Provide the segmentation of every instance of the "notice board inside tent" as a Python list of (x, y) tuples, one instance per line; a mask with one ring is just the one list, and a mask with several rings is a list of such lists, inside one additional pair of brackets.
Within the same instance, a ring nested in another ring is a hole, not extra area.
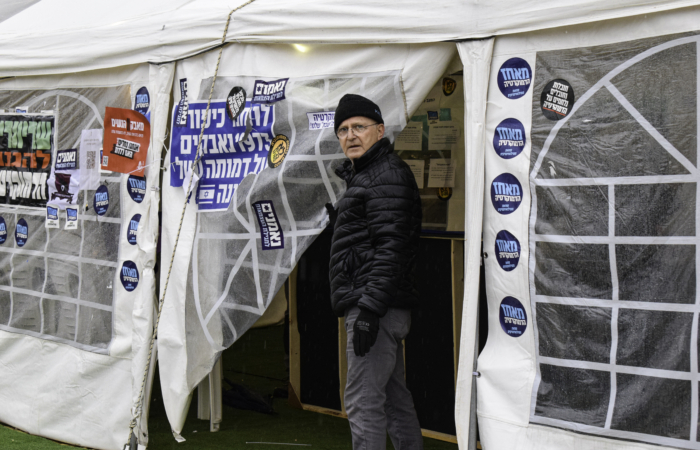
[[(489, 341), (479, 360), (479, 409), (482, 442), (500, 445), (527, 428), (535, 440), (561, 435), (590, 445), (603, 443), (612, 450), (636, 442), (683, 448), (700, 448), (698, 437), (698, 261), (698, 234), (700, 173), (698, 169), (698, 52), (700, 36), (695, 32), (520, 54), (508, 50), (493, 57), (487, 117), (484, 250), (489, 256), (486, 268), (489, 309)], [(518, 423), (500, 437), (491, 433), (500, 427), (489, 416)], [(522, 371), (505, 382), (508, 371)], [(507, 402), (511, 410), (495, 411)], [(564, 433), (562, 429), (597, 438)]]

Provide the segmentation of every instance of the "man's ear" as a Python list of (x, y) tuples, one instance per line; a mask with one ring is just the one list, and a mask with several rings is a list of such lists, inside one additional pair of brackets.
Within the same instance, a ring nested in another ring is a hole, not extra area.
[(379, 135), (379, 139), (382, 139), (384, 136), (385, 129), (384, 124), (379, 124), (377, 127), (377, 128)]

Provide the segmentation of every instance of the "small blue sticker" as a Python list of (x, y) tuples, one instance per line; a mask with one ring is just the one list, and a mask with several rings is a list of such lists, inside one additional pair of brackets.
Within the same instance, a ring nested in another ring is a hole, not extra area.
[(499, 316), (499, 321), (504, 332), (511, 337), (520, 337), (525, 331), (527, 327), (527, 316), (524, 308), (520, 301), (513, 297), (507, 296), (502, 301), (500, 305)]
[(6, 223), (3, 217), (0, 217), (0, 244), (4, 244), (7, 238), (7, 232)]
[(28, 239), (28, 227), (27, 223), (25, 219), (22, 218), (17, 222), (15, 236), (17, 246), (22, 247), (25, 245)]
[(519, 121), (513, 118), (509, 118), (502, 121), (496, 128), (493, 140), (493, 145), (496, 152), (502, 159), (510, 159), (519, 155), (524, 148), (526, 141), (524, 125)]
[(504, 63), (499, 70), (497, 78), (498, 86), (503, 95), (509, 99), (516, 99), (520, 98), (526, 94), (530, 86), (532, 79), (532, 74), (530, 66), (525, 60), (516, 57), (508, 60)]
[(125, 261), (122, 266), (120, 276), (120, 280), (126, 291), (131, 292), (135, 290), (138, 284), (139, 280), (139, 273), (135, 263), (131, 261)]
[(491, 186), (491, 200), (494, 207), (499, 214), (510, 214), (517, 209), (522, 201), (522, 188), (520, 183), (515, 176), (509, 173), (504, 173), (495, 178)]
[(150, 96), (147, 88), (144, 86), (137, 91), (135, 99), (134, 110), (144, 115), (148, 113), (150, 106)]
[(105, 214), (109, 207), (109, 193), (107, 188), (105, 185), (101, 185), (96, 191), (94, 197), (94, 201), (93, 206), (96, 213), (101, 216)]
[(52, 220), (58, 220), (58, 209), (54, 207), (50, 206), (47, 205), (47, 219)]
[(145, 197), (146, 191), (147, 182), (145, 177), (141, 177), (133, 175), (130, 175), (127, 181), (127, 189), (130, 196), (136, 203), (141, 203)]
[(438, 111), (428, 111), (428, 120), (431, 121), (437, 121), (439, 120), (439, 116)]
[(127, 233), (127, 241), (132, 245), (137, 245), (137, 235), (139, 223), (141, 218), (141, 214), (135, 214), (131, 219), (129, 225)]
[(505, 230), (502, 230), (497, 234), (495, 242), (495, 252), (498, 263), (503, 270), (508, 271), (514, 270), (517, 266), (519, 261), (521, 248), (519, 242), (512, 234)]

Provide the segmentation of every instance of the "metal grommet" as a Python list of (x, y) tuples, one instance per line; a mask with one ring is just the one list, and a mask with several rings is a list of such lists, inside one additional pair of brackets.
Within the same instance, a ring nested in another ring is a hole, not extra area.
[(476, 371), (474, 373), (473, 371), (473, 376), (477, 377), (475, 378), (480, 378), (481, 376), (480, 372)]

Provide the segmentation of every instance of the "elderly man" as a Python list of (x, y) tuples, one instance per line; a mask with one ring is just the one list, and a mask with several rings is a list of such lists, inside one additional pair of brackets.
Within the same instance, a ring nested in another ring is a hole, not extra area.
[(385, 450), (387, 430), (396, 450), (423, 449), (422, 437), (411, 395), (406, 386), (404, 376), (403, 342), (410, 329), (410, 309), (418, 304), (419, 296), (412, 282), (422, 218), (421, 200), (415, 179), (408, 165), (393, 152), (393, 146), (384, 135), (384, 122), (379, 107), (369, 99), (349, 93), (341, 99), (335, 113), (335, 131), (347, 160), (336, 172), (347, 184), (347, 191), (339, 203), (332, 241), (330, 265), (331, 299), (334, 313), (344, 316), (348, 339), (348, 369), (345, 403), (351, 429), (354, 449)]

